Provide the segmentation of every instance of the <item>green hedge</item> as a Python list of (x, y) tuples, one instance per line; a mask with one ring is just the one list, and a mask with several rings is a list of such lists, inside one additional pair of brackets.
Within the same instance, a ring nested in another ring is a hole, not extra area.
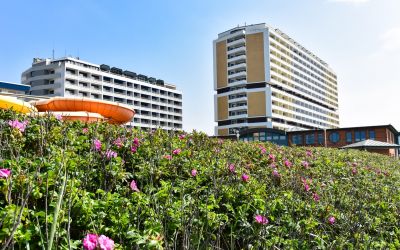
[[(53, 117), (31, 118), (0, 110), (0, 169), (11, 169), (10, 177), (0, 177), (0, 246), (18, 249), (48, 249), (50, 244), (55, 249), (82, 249), (82, 239), (89, 233), (106, 236), (114, 240), (116, 249), (328, 249), (367, 249), (375, 248), (400, 249), (400, 162), (385, 156), (365, 152), (318, 148), (282, 147), (267, 143), (248, 143), (217, 140), (198, 132), (187, 134), (157, 130), (149, 133), (101, 123), (87, 125), (77, 122), (63, 122)], [(28, 122), (23, 132), (8, 121), (16, 120)], [(134, 179), (137, 189), (130, 187)]]

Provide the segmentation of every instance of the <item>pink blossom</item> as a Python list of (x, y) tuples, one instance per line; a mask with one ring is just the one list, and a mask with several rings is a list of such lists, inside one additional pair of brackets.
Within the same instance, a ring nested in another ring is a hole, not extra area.
[(116, 147), (117, 145), (117, 148), (121, 148), (123, 145), (123, 140), (119, 137), (115, 140), (113, 141), (115, 142), (113, 142)]
[(280, 178), (280, 174), (279, 173), (275, 168), (272, 173), (273, 175), (274, 176), (278, 178)]
[(288, 160), (286, 159), (284, 162), (284, 164), (285, 166), (290, 168), (292, 165), (292, 163)]
[(357, 174), (357, 170), (354, 166), (352, 169), (352, 174), (355, 175)]
[(331, 216), (330, 216), (328, 220), (329, 224), (333, 225), (334, 224), (336, 220), (335, 217)]
[(276, 168), (276, 165), (273, 163), (269, 166), (274, 169)]
[(134, 144), (132, 147), (131, 145), (131, 151), (132, 153), (136, 153), (137, 152), (137, 148)]
[(244, 174), (242, 175), (242, 179), (244, 182), (248, 182), (250, 177), (249, 175)]
[(307, 169), (309, 167), (309, 163), (307, 161), (303, 161), (302, 164), (302, 166), (306, 168)]
[(9, 126), (18, 130), (21, 132), (24, 132), (28, 123), (28, 121), (19, 122), (16, 118), (16, 120), (12, 120), (8, 121)]
[(266, 154), (267, 150), (265, 148), (261, 148), (261, 154)]
[(180, 136), (179, 134), (179, 139), (182, 140), (186, 137), (184, 136), (186, 135), (182, 134)]
[(307, 149), (306, 154), (308, 157), (312, 157), (312, 153), (309, 149), (308, 151)]
[(182, 150), (178, 148), (178, 149), (173, 150), (173, 152), (171, 152), (175, 155), (178, 155), (181, 151)]
[(84, 132), (85, 134), (89, 132), (88, 128), (83, 128), (82, 130), (83, 134)]
[(101, 147), (101, 143), (100, 140), (96, 139), (95, 138), (93, 142), (94, 148), (96, 151), (100, 151)]
[(164, 155), (163, 158), (170, 160), (172, 159), (172, 156), (170, 155)]
[(304, 187), (304, 189), (307, 193), (310, 189), (310, 188), (309, 184), (308, 184), (306, 179), (302, 178), (303, 185)]
[(8, 178), (11, 174), (11, 170), (9, 169), (0, 169), (0, 178)]
[(256, 215), (255, 218), (256, 222), (259, 224), (265, 225), (269, 223), (268, 219), (264, 216), (260, 215)]
[(109, 148), (106, 152), (106, 155), (107, 159), (116, 158), (117, 157), (117, 153), (113, 151), (110, 149)]
[(136, 180), (132, 180), (130, 184), (130, 186), (131, 190), (136, 192), (140, 192), (140, 190), (139, 190), (135, 181)]
[(270, 156), (268, 156), (270, 160), (275, 161), (275, 155), (271, 154), (268, 155)]
[(140, 143), (139, 138), (135, 137), (133, 140), (133, 144), (137, 146), (139, 146)]
[(313, 193), (313, 198), (315, 202), (318, 202), (320, 199), (319, 195), (317, 193)]
[(196, 169), (193, 169), (191, 170), (191, 174), (194, 178), (197, 174), (197, 170)]
[(97, 240), (98, 236), (95, 234), (87, 234), (85, 238), (83, 240), (83, 245), (86, 250), (92, 250), (96, 249), (97, 245)]
[(108, 237), (104, 235), (101, 235), (98, 239), (99, 246), (101, 250), (113, 250), (114, 248), (114, 241)]
[(231, 164), (229, 164), (228, 168), (231, 173), (235, 173), (235, 166), (232, 162)]
[(61, 121), (62, 119), (62, 115), (60, 114), (56, 114), (55, 117), (57, 120)]

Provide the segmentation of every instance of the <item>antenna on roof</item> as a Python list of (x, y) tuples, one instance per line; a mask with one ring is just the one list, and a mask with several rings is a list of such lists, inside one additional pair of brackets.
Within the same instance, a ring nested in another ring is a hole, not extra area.
[(55, 51), (53, 46), (52, 53), (52, 58), (54, 61), (55, 57)]

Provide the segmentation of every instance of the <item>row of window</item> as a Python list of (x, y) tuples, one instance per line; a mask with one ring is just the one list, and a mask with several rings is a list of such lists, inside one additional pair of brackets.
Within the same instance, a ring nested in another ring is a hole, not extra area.
[[(345, 133), (345, 137), (346, 143), (350, 143), (362, 141), (367, 139), (366, 134), (367, 136), (367, 131), (358, 131), (352, 132), (350, 131)], [(310, 134), (306, 134), (304, 140), (305, 138), (305, 144), (307, 145), (311, 145), (315, 144), (317, 138), (317, 144), (322, 145), (324, 142), (324, 134), (319, 132), (316, 139), (314, 132)], [(340, 135), (338, 132), (330, 132), (328, 138), (330, 142), (335, 144), (339, 142), (341, 140)], [(293, 135), (292, 138), (292, 144), (297, 145), (302, 145), (303, 143), (303, 135)], [(376, 135), (374, 130), (369, 130), (368, 133), (368, 139), (376, 140), (375, 139)]]
[(155, 126), (167, 127), (180, 128), (178, 129), (182, 128), (182, 124), (178, 123), (165, 122), (163, 121), (154, 120), (139, 118), (134, 118), (134, 123), (137, 123), (150, 125)]
[[(122, 81), (117, 79), (113, 79), (105, 76), (93, 75), (92, 73), (89, 77), (88, 73), (83, 73), (79, 72), (79, 74), (77, 74), (75, 70), (66, 68), (66, 72), (70, 75), (77, 75), (83, 78), (87, 78), (89, 82), (91, 79), (104, 82), (107, 83), (113, 83), (122, 87), (126, 87), (130, 88), (139, 89), (145, 91), (172, 97), (177, 98), (182, 98), (181, 94), (175, 93), (157, 88), (154, 88), (142, 85), (135, 83)], [(73, 85), (76, 81), (72, 79), (68, 78), (65, 80)]]

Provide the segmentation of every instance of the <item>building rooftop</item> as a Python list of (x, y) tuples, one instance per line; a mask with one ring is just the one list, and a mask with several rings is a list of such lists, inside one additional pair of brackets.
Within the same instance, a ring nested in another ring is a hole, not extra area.
[(283, 37), (288, 40), (303, 51), (305, 52), (323, 65), (331, 70), (332, 70), (328, 64), (313, 53), (308, 50), (286, 34), (280, 30), (276, 28), (274, 28), (270, 26), (265, 23), (259, 23), (257, 24), (245, 25), (241, 26), (239, 25), (236, 27), (224, 32), (218, 34), (218, 38), (220, 38), (231, 34), (235, 32), (236, 31), (243, 30), (249, 27), (254, 27), (258, 26), (261, 28), (267, 28), (273, 30)]
[(0, 88), (4, 88), (9, 89), (20, 91), (28, 91), (30, 88), (30, 86), (28, 85), (16, 83), (6, 82), (4, 81), (0, 81)]
[(85, 66), (94, 67), (100, 71), (105, 72), (119, 76), (127, 77), (132, 79), (146, 82), (171, 89), (176, 90), (176, 85), (164, 82), (164, 80), (153, 78), (155, 77), (149, 77), (146, 75), (141, 74), (137, 74), (134, 72), (115, 67), (110, 67), (109, 65), (103, 64), (100, 65), (91, 63), (84, 61), (79, 58), (71, 57), (62, 57), (57, 59), (41, 58), (34, 58), (33, 60), (32, 67), (45, 65), (50, 64), (56, 64), (57, 62), (72, 61), (82, 64)]

